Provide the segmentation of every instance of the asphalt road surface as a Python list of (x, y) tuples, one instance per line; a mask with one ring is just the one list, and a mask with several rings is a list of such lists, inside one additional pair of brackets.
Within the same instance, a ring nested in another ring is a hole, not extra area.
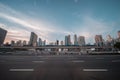
[(80, 55), (82, 56), (78, 55), (73, 56), (71, 55), (62, 55), (36, 56), (14, 56), (0, 55), (0, 80), (120, 80), (120, 55)]

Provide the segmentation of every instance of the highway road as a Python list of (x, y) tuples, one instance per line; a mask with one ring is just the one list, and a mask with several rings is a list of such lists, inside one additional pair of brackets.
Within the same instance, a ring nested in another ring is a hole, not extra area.
[(0, 80), (120, 80), (120, 55), (80, 55), (55, 55), (37, 56), (24, 56), (4, 55), (0, 55)]

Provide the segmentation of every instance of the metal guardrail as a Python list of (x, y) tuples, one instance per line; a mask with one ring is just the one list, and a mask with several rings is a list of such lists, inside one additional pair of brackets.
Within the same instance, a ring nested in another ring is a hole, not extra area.
[(51, 48), (59, 49), (63, 49), (61, 48), (66, 49), (84, 49), (97, 48), (102, 48), (100, 49), (105, 48), (114, 48), (110, 46), (108, 47), (106, 47), (102, 46), (104, 47), (92, 46), (41, 46), (37, 47), (27, 46), (28, 47), (24, 46), (26, 47), (22, 46), (12, 46), (14, 47), (11, 46), (9, 47), (0, 47), (1, 48), (8, 48), (15, 49), (13, 48), (24, 49), (53, 49)]

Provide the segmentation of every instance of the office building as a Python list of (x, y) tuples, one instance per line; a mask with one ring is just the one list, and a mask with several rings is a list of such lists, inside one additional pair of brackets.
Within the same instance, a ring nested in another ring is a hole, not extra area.
[(23, 46), (23, 45), (21, 40), (17, 40), (19, 41), (16, 41), (16, 46)]
[(62, 40), (61, 43), (62, 46), (64, 44)]
[(77, 36), (75, 33), (74, 38), (74, 45), (78, 45)]
[(15, 41), (12, 40), (11, 42), (11, 46), (15, 46)]
[(71, 42), (71, 38), (69, 34), (68, 37), (68, 45), (69, 45), (73, 44)]
[(37, 38), (38, 36), (33, 32), (31, 32), (31, 34), (29, 44), (31, 46), (37, 46)]
[(38, 46), (42, 46), (42, 39), (40, 38), (39, 37)]
[(56, 40), (55, 45), (59, 45), (59, 40)]
[(112, 46), (114, 44), (113, 41), (112, 37), (109, 35), (107, 35), (107, 41), (102, 42), (107, 46)]
[(65, 45), (67, 46), (71, 45), (71, 39), (70, 35), (66, 36), (65, 37)]
[(26, 46), (27, 45), (27, 41), (25, 39), (23, 42), (23, 46)]
[(79, 36), (78, 39), (78, 45), (83, 46), (85, 45), (85, 37), (83, 36)]
[(1, 28), (0, 29), (0, 46), (3, 45), (7, 32), (8, 31)]
[(65, 44), (67, 47), (68, 43), (68, 36), (65, 36)]
[(42, 46), (45, 46), (46, 44), (46, 40), (42, 41)]
[(103, 40), (102, 35), (95, 35), (95, 44), (98, 46), (103, 46)]

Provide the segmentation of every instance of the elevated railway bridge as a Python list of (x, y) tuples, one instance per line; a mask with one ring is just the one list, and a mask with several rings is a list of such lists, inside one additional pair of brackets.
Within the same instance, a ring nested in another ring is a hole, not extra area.
[(41, 46), (37, 47), (27, 46), (8, 46), (10, 47), (6, 46), (4, 46), (2, 47), (1, 45), (0, 50), (9, 50), (7, 49), (16, 50), (26, 50), (33, 49), (43, 51), (47, 50), (45, 51), (49, 50), (47, 51), (75, 51), (88, 50), (94, 50), (92, 49), (97, 50), (111, 50), (115, 47), (107, 46), (108, 47), (104, 46), (101, 47), (97, 46), (57, 46), (53, 45), (55, 46)]

